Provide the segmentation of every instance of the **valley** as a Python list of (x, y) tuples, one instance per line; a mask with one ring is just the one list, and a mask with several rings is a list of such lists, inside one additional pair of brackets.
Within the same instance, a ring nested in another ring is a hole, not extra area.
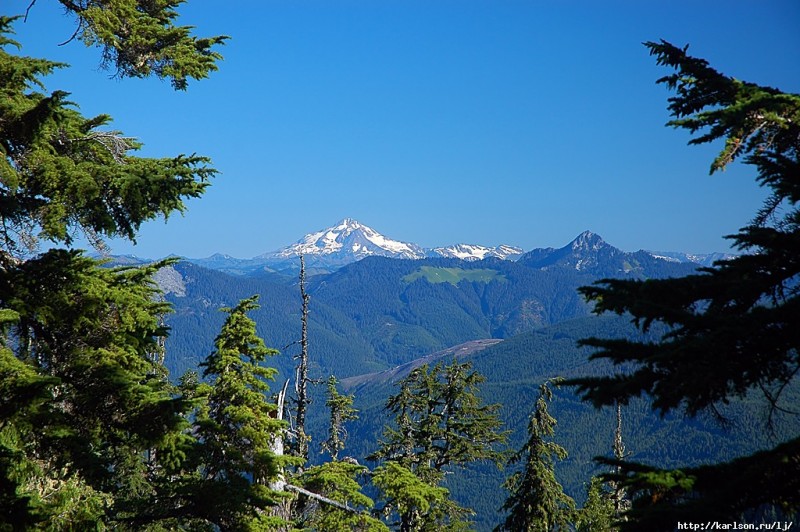
[[(589, 349), (576, 347), (579, 339), (589, 337), (637, 337), (638, 333), (625, 317), (593, 316), (576, 289), (603, 277), (656, 278), (685, 275), (696, 270), (698, 264), (658, 258), (646, 252), (624, 253), (588, 231), (563, 248), (534, 250), (511, 260), (494, 257), (469, 260), (439, 257), (408, 259), (372, 255), (354, 260), (329, 273), (318, 272), (308, 278), (310, 377), (322, 382), (331, 374), (340, 379), (343, 392), (354, 394), (359, 418), (348, 426), (349, 439), (344, 452), (362, 462), (375, 449), (387, 420), (383, 408), (397, 381), (422, 364), (448, 363), (455, 358), (469, 363), (487, 378), (480, 391), (486, 403), (499, 403), (501, 419), (510, 433), (508, 448), (520, 447), (538, 385), (550, 378), (606, 374), (610, 369), (607, 363), (588, 362)], [(217, 308), (234, 305), (239, 299), (259, 294), (261, 307), (252, 313), (260, 335), (282, 353), (266, 363), (280, 371), (273, 388), (293, 376), (301, 316), (299, 288), (290, 270), (230, 272), (230, 261), (214, 270), (183, 260), (158, 277), (175, 312), (166, 319), (173, 331), (166, 346), (171, 356), (166, 362), (173, 377), (193, 368), (209, 352), (223, 317)], [(734, 425), (725, 430), (709, 416), (686, 420), (674, 415), (659, 419), (642, 398), (625, 407), (623, 433), (631, 459), (666, 466), (717, 462), (766, 447), (771, 443), (757, 427), (765, 405), (755, 400), (729, 406)], [(569, 388), (558, 389), (551, 409), (558, 421), (556, 439), (570, 454), (556, 469), (568, 494), (582, 502), (587, 479), (602, 470), (592, 458), (611, 455), (615, 416), (609, 409), (597, 410), (579, 400)], [(478, 529), (489, 530), (496, 524), (505, 494), (500, 487), (505, 473), (479, 465), (453, 475), (447, 484), (459, 501), (475, 510)], [(309, 415), (313, 457), (318, 455), (327, 420), (321, 385), (311, 391), (316, 398)], [(788, 417), (773, 438), (784, 440), (800, 432), (796, 419)]]

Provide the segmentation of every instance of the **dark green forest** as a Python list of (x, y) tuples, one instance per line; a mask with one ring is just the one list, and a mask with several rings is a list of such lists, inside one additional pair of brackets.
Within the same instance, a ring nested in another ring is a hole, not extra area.
[[(0, 530), (674, 530), (679, 522), (795, 522), (800, 511), (799, 332), (800, 226), (800, 96), (730, 78), (667, 42), (645, 43), (657, 63), (672, 72), (657, 81), (670, 89), (670, 125), (692, 133), (690, 144), (723, 141), (712, 173), (740, 159), (770, 194), (762, 210), (731, 239), (742, 254), (701, 269), (597, 244), (588, 262), (568, 250), (538, 250), (513, 262), (494, 259), (471, 262), (448, 259), (400, 260), (372, 257), (328, 273), (290, 278), (265, 274), (235, 277), (171, 258), (142, 266), (95, 258), (74, 247), (79, 234), (102, 251), (106, 238), (136, 239), (142, 223), (183, 211), (187, 200), (202, 196), (216, 171), (207, 156), (139, 157), (140, 144), (122, 133), (106, 131), (110, 116), (84, 117), (63, 91), (48, 91), (43, 78), (64, 65), (29, 56), (14, 38), (15, 18), (0, 17), (0, 441)], [(226, 36), (198, 38), (177, 22), (179, 1), (59, 0), (77, 20), (80, 42), (100, 48), (104, 64), (120, 77), (160, 77), (179, 91), (215, 72)], [(459, 343), (497, 340), (459, 357)]]
[[(409, 260), (369, 257), (332, 273), (308, 277), (308, 290), (313, 299), (313, 310), (309, 317), (309, 338), (315, 352), (312, 362), (318, 379), (334, 373), (341, 378), (386, 369), (466, 341), (484, 338), (507, 338), (537, 328), (590, 314), (591, 307), (577, 293), (577, 288), (599, 278), (595, 273), (577, 271), (568, 264), (545, 270), (503, 260), (462, 261), (455, 259), (431, 259)], [(301, 311), (297, 278), (267, 278), (256, 276), (235, 276), (197, 266), (186, 261), (173, 266), (178, 286), (162, 280), (167, 299), (176, 311), (166, 318), (173, 330), (166, 344), (173, 355), (166, 363), (173, 375), (179, 375), (196, 364), (211, 343), (222, 318), (217, 309), (256, 293), (261, 294), (261, 308), (253, 313), (261, 335), (272, 345), (281, 349), (296, 340)], [(641, 276), (658, 277), (694, 272), (694, 266), (655, 260), (651, 258), (652, 263), (638, 272)], [(430, 282), (424, 273), (460, 271), (463, 278), (457, 282)], [(277, 368), (288, 371), (290, 366), (279, 360)]]

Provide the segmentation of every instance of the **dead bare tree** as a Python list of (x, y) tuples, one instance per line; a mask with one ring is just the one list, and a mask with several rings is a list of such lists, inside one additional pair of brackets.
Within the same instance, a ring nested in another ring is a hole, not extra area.
[[(304, 257), (301, 253), (300, 258), (299, 284), (302, 303), (301, 326), (300, 354), (295, 357), (298, 362), (296, 369), (295, 390), (296, 397), (294, 401), (296, 409), (295, 416), (295, 441), (293, 451), (295, 455), (307, 462), (309, 454), (309, 442), (310, 438), (305, 431), (305, 424), (308, 406), (311, 402), (308, 392), (308, 385), (311, 381), (308, 376), (309, 359), (308, 354), (308, 320), (310, 296), (306, 290), (306, 277)], [(304, 467), (298, 466), (298, 474), (302, 474)]]
[[(612, 490), (612, 498), (614, 506), (615, 514), (620, 519), (622, 514), (630, 508), (631, 503), (624, 487), (620, 481), (613, 481), (609, 483)], [(616, 402), (616, 425), (613, 448), (614, 456), (616, 460), (620, 461), (625, 459), (627, 455), (622, 437), (622, 423), (621, 402)], [(615, 469), (615, 473), (620, 474), (622, 468), (618, 466)]]

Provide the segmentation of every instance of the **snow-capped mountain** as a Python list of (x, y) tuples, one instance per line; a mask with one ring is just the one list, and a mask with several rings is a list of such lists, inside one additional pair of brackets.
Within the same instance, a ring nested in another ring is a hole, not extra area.
[(513, 260), (523, 253), (522, 249), (506, 245), (491, 247), (469, 244), (458, 244), (450, 246), (433, 248), (423, 248), (417, 244), (395, 240), (385, 236), (373, 229), (353, 219), (345, 218), (333, 226), (307, 235), (290, 246), (256, 257), (261, 260), (285, 260), (297, 258), (302, 254), (317, 265), (332, 265), (353, 262), (372, 255), (406, 259), (418, 259), (428, 257), (449, 257), (470, 260), (478, 260), (489, 257)]
[(478, 260), (490, 257), (508, 260), (515, 260), (524, 253), (522, 249), (507, 245), (492, 247), (470, 244), (462, 244), (433, 248), (424, 248), (416, 244), (392, 239), (351, 218), (345, 218), (332, 226), (306, 235), (289, 246), (248, 259), (240, 259), (221, 254), (215, 254), (206, 258), (187, 260), (202, 266), (230, 273), (248, 275), (261, 272), (292, 272), (299, 268), (299, 256), (304, 255), (307, 270), (313, 273), (329, 272), (369, 256), (379, 256), (401, 259), (418, 259), (435, 257), (456, 258), (464, 260)]
[(713, 265), (717, 261), (722, 261), (729, 260), (736, 257), (734, 254), (724, 253), (693, 254), (680, 252), (671, 252), (649, 251), (650, 254), (657, 258), (676, 262), (689, 263), (694, 263), (699, 265), (708, 267)]
[(495, 247), (487, 247), (478, 245), (464, 244), (458, 244), (451, 246), (433, 248), (429, 250), (429, 256), (437, 256), (467, 260), (478, 260), (490, 257), (494, 257), (506, 260), (514, 260), (523, 254), (524, 251), (520, 248), (506, 245), (502, 245)]
[(258, 259), (285, 259), (297, 257), (301, 255), (310, 256), (322, 256), (331, 259), (346, 259), (350, 261), (355, 261), (370, 255), (377, 255), (395, 258), (416, 259), (425, 257), (426, 253), (420, 246), (387, 238), (373, 229), (350, 218), (345, 218), (332, 227), (306, 235), (295, 243), (279, 250), (261, 255)]

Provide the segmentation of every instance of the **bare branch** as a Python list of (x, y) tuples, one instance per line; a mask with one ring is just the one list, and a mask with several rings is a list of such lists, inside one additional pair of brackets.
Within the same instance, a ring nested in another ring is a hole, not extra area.
[(357, 515), (362, 513), (358, 510), (351, 507), (345, 503), (341, 503), (318, 494), (312, 492), (300, 487), (289, 484), (285, 484), (285, 489), (289, 491), (300, 493), (323, 503), (333, 506), (337, 508)]
[(94, 132), (82, 138), (72, 139), (68, 139), (72, 142), (85, 141), (95, 141), (104, 147), (112, 156), (117, 163), (121, 164), (125, 164), (124, 155), (131, 149), (135, 147), (135, 137), (123, 137), (119, 131), (110, 131), (108, 132)]
[(28, 17), (29, 13), (32, 8), (36, 3), (37, 0), (31, 0), (31, 1), (26, 10), (24, 15), (23, 22), (27, 22)]
[(82, 29), (84, 24), (84, 19), (81, 17), (75, 30), (73, 33), (67, 40), (63, 42), (58, 44), (58, 46), (63, 46), (73, 41), (78, 36)]

